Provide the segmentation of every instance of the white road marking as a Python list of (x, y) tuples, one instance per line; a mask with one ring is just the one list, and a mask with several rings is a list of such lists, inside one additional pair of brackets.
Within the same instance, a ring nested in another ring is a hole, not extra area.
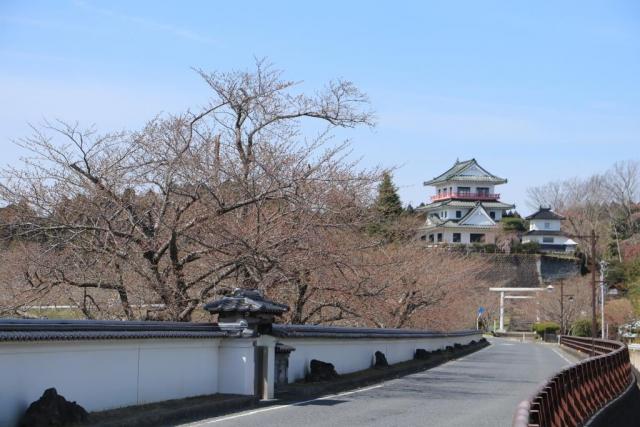
[(567, 362), (572, 365), (576, 363), (575, 362), (570, 360), (566, 356), (556, 349), (555, 348), (551, 348), (553, 349), (551, 350)]
[(280, 409), (309, 403), (314, 401), (330, 399), (332, 398), (350, 395), (383, 387), (384, 384), (377, 385), (346, 392), (330, 395), (304, 401), (283, 405), (278, 405), (261, 409), (251, 411), (229, 416), (214, 419), (202, 422), (184, 424), (183, 427), (193, 427), (204, 426), (228, 420), (230, 420), (261, 413)]

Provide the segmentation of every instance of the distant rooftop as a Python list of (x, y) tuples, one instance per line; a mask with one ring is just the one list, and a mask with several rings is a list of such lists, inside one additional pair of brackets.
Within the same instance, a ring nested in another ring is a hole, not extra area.
[(540, 219), (545, 220), (543, 219), (556, 220), (563, 220), (566, 218), (551, 210), (551, 208), (546, 208), (540, 207), (538, 211), (526, 217), (525, 219), (530, 220), (534, 219), (538, 220)]

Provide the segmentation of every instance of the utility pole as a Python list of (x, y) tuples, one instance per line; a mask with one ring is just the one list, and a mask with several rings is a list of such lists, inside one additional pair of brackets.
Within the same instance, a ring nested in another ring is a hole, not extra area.
[(596, 241), (595, 230), (592, 228), (590, 237), (591, 243), (591, 274), (592, 296), (592, 338), (595, 338), (597, 335), (597, 327), (596, 304), (596, 260), (595, 262), (596, 254)]
[(595, 339), (597, 336), (596, 304), (596, 239), (595, 230), (592, 228), (590, 237), (591, 243), (591, 270), (592, 304), (592, 349), (591, 356), (595, 356)]
[(606, 269), (608, 265), (606, 261), (602, 260), (600, 263), (600, 288), (601, 296), (600, 294), (601, 310), (601, 338), (604, 339), (608, 338), (608, 335), (605, 334), (605, 304), (606, 286), (604, 278)]
[(560, 291), (561, 295), (560, 300), (560, 316), (561, 320), (560, 325), (560, 334), (563, 335), (565, 334), (564, 309), (564, 284), (562, 278), (560, 281)]

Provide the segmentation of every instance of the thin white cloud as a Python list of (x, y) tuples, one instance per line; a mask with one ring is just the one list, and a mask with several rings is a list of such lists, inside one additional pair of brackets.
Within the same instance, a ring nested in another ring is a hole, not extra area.
[(9, 15), (0, 15), (0, 22), (17, 25), (48, 30), (65, 31), (87, 31), (91, 28), (86, 26), (80, 26), (75, 24), (64, 23), (48, 20), (35, 19), (28, 17)]
[(173, 25), (160, 22), (146, 18), (125, 14), (109, 9), (97, 7), (83, 0), (74, 0), (73, 3), (77, 6), (86, 10), (126, 22), (141, 26), (153, 31), (162, 32), (173, 36), (179, 38), (204, 44), (215, 45), (220, 45), (218, 41), (210, 37), (203, 35), (191, 30)]

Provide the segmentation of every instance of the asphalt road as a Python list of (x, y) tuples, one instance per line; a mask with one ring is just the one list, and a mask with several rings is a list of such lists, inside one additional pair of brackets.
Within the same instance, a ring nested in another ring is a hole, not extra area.
[(457, 426), (510, 426), (514, 410), (520, 401), (530, 396), (545, 379), (575, 360), (552, 345), (516, 342), (503, 339), (492, 339), (492, 345), (480, 351), (430, 370), (382, 383), (374, 386), (294, 404), (271, 406), (191, 423), (189, 427), (220, 426), (264, 427), (269, 426), (436, 426), (440, 427)]

